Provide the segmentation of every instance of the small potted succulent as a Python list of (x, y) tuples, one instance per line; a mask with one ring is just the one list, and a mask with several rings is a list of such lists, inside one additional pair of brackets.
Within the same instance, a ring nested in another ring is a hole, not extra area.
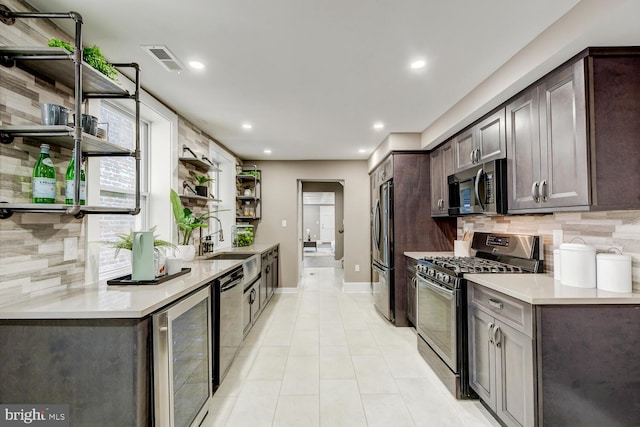
[(213, 182), (214, 180), (215, 179), (205, 175), (194, 175), (194, 179), (196, 180), (197, 184), (195, 187), (195, 190), (198, 196), (208, 197), (208, 188), (207, 183), (209, 182)]

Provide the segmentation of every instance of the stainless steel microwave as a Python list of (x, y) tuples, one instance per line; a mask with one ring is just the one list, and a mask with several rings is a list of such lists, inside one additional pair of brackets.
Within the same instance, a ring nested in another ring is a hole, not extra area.
[(449, 215), (456, 216), (474, 214), (507, 214), (507, 178), (506, 159), (499, 159), (477, 165), (449, 176), (448, 180), (449, 198)]

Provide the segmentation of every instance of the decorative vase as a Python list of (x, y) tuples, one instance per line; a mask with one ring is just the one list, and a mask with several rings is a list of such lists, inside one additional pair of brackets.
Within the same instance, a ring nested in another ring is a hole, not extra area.
[(177, 245), (178, 250), (183, 261), (188, 262), (192, 261), (195, 257), (195, 246), (193, 245)]

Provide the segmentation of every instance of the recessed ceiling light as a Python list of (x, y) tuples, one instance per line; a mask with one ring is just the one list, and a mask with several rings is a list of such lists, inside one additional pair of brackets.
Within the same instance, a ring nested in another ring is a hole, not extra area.
[(273, 152), (269, 149), (265, 149), (264, 152), (264, 154), (270, 154)]
[(204, 69), (204, 65), (202, 62), (196, 61), (191, 61), (188, 63), (190, 67), (197, 70), (201, 70)]
[(359, 149), (358, 152), (361, 153), (366, 153), (366, 149)]
[(420, 69), (426, 66), (426, 61), (424, 60), (415, 60), (417, 61), (413, 61), (410, 66), (411, 66), (412, 69)]
[(380, 122), (376, 122), (375, 124), (374, 122), (373, 128), (376, 130), (380, 130), (384, 128), (384, 124)]
[(242, 126), (242, 128), (247, 130), (251, 130), (253, 126), (252, 125), (251, 123), (243, 123)]

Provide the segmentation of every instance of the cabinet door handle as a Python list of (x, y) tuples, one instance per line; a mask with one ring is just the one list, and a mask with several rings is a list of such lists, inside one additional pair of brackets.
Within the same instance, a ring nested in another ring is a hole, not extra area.
[(488, 329), (489, 342), (492, 344), (494, 344), (494, 340), (493, 335), (494, 335), (493, 331), (494, 325), (493, 323), (490, 323), (487, 325)]
[(540, 192), (541, 198), (543, 202), (547, 202), (548, 200), (548, 185), (545, 179), (540, 183)]
[(475, 151), (475, 163), (479, 163), (480, 161), (480, 148), (476, 148)]
[(476, 160), (475, 162), (475, 152), (476, 150), (475, 149), (471, 151), (470, 156), (470, 160), (472, 164), (475, 164)]
[(503, 308), (503, 303), (497, 300), (490, 298), (488, 300), (490, 306), (495, 309), (500, 310), (504, 309)]
[(531, 189), (531, 195), (533, 200), (537, 203), (540, 201), (539, 194), (539, 183), (538, 181), (534, 181), (534, 182)]
[(493, 331), (493, 341), (497, 347), (501, 347), (501, 333), (500, 328), (496, 326)]

